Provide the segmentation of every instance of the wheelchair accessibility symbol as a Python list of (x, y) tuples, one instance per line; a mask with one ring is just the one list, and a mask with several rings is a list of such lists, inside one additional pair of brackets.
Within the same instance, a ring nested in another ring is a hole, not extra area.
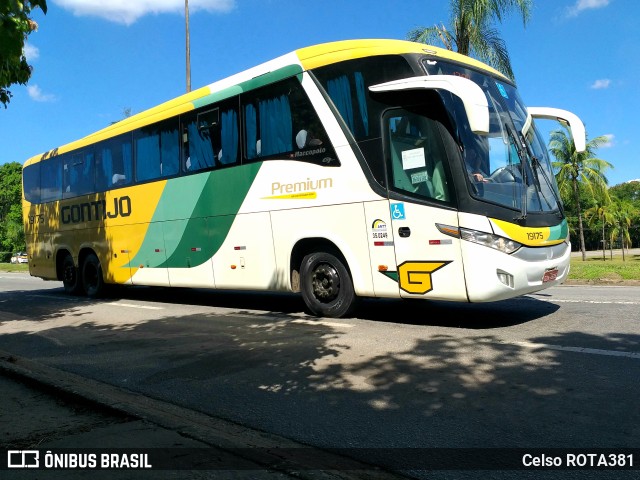
[(405, 212), (405, 207), (403, 203), (392, 203), (390, 207), (391, 209), (391, 215), (392, 219), (397, 220), (402, 220), (406, 219)]

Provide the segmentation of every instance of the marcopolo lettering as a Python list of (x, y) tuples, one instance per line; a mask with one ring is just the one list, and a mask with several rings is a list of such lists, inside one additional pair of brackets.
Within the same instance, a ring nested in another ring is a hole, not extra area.
[(78, 204), (62, 206), (61, 210), (61, 220), (63, 224), (71, 224), (102, 220), (109, 218), (126, 217), (130, 216), (132, 211), (132, 203), (130, 197), (125, 196), (121, 197), (117, 197), (113, 199), (113, 205), (107, 205), (106, 200), (100, 200)]

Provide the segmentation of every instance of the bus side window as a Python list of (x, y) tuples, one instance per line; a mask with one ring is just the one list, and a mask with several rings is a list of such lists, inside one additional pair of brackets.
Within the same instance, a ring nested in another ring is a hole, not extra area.
[(94, 191), (95, 166), (93, 149), (89, 149), (76, 153), (63, 156), (63, 165), (64, 183), (63, 198), (69, 198), (90, 193)]
[(325, 130), (312, 104), (299, 81), (293, 77), (248, 93), (242, 96), (242, 112), (244, 116), (245, 133), (245, 153), (247, 160), (254, 161), (279, 155), (278, 159), (290, 159), (332, 166), (339, 165)]
[(103, 142), (97, 145), (96, 183), (96, 191), (103, 191), (113, 187), (123, 186), (131, 183), (133, 177), (132, 172), (131, 143), (129, 133)]
[(237, 106), (231, 102), (217, 107), (185, 115), (182, 120), (182, 142), (183, 148), (184, 170), (190, 172), (231, 165), (238, 163), (239, 143), (239, 134)]
[(62, 176), (61, 157), (57, 156), (40, 162), (40, 174), (41, 196), (41, 202), (46, 202), (60, 200), (62, 197)]
[(177, 119), (175, 119), (144, 127), (135, 132), (136, 180), (144, 181), (173, 176), (179, 172), (179, 160), (180, 156), (179, 139)]
[(23, 182), (25, 199), (31, 203), (35, 204), (40, 203), (41, 199), (40, 188), (40, 172), (41, 162), (26, 166), (23, 171)]
[(245, 122), (246, 153), (247, 159), (252, 160), (277, 154), (293, 151), (293, 129), (290, 103), (288, 95), (275, 89), (277, 91), (269, 91), (270, 86), (259, 90), (251, 101), (244, 106)]

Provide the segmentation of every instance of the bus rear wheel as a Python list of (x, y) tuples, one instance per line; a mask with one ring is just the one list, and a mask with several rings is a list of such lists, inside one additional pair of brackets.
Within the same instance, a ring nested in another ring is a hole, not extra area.
[(79, 276), (79, 269), (75, 265), (73, 258), (69, 253), (64, 258), (62, 265), (62, 279), (65, 292), (72, 295), (77, 295), (81, 293), (82, 289), (82, 285)]
[(322, 251), (304, 256), (300, 270), (301, 290), (304, 301), (311, 312), (317, 316), (338, 318), (346, 315), (354, 309), (356, 302), (356, 296), (350, 275), (343, 263), (334, 255)]
[(102, 295), (105, 286), (101, 266), (99, 260), (95, 254), (89, 254), (84, 261), (82, 269), (82, 283), (85, 294), (89, 297), (96, 298)]

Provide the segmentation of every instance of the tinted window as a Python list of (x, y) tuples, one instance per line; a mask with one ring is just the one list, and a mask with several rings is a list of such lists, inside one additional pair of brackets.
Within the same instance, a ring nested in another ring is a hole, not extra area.
[(349, 129), (353, 134), (357, 141), (380, 136), (379, 115), (388, 105), (371, 96), (368, 87), (393, 80), (414, 76), (413, 70), (406, 60), (399, 56), (378, 56), (343, 62), (314, 70), (314, 73), (325, 89)]
[(54, 157), (40, 162), (41, 201), (45, 202), (58, 200), (62, 198), (62, 178), (61, 157)]
[(63, 166), (64, 182), (63, 198), (67, 198), (90, 193), (94, 191), (95, 165), (95, 157), (92, 149), (88, 149), (77, 153), (68, 154), (61, 156)]
[(416, 75), (409, 64), (402, 56), (378, 56), (347, 61), (320, 68), (313, 72), (322, 85), (338, 111), (344, 122), (356, 140), (374, 178), (380, 185), (385, 185), (385, 172), (381, 141), (380, 122), (380, 114), (391, 105), (385, 101), (383, 96), (374, 96), (368, 91), (369, 86)]
[(96, 191), (103, 191), (112, 188), (131, 184), (133, 177), (133, 173), (131, 149), (131, 135), (127, 134), (99, 143), (96, 147), (96, 155), (97, 159), (96, 168)]
[(40, 163), (27, 166), (23, 170), (23, 187), (25, 199), (32, 203), (40, 203)]
[(337, 165), (337, 161), (325, 131), (312, 105), (298, 80), (294, 77), (251, 92), (243, 96), (242, 108), (245, 128), (245, 155), (248, 160), (259, 160), (277, 155), (281, 158), (286, 158), (328, 165)]
[(239, 119), (236, 102), (213, 107), (209, 106), (204, 109), (185, 115), (182, 120), (184, 169), (189, 172), (231, 165), (238, 163), (239, 157)]
[(141, 128), (135, 132), (136, 177), (137, 181), (144, 181), (171, 176), (177, 174), (179, 170), (179, 161), (180, 157), (179, 150), (178, 125), (177, 119)]

